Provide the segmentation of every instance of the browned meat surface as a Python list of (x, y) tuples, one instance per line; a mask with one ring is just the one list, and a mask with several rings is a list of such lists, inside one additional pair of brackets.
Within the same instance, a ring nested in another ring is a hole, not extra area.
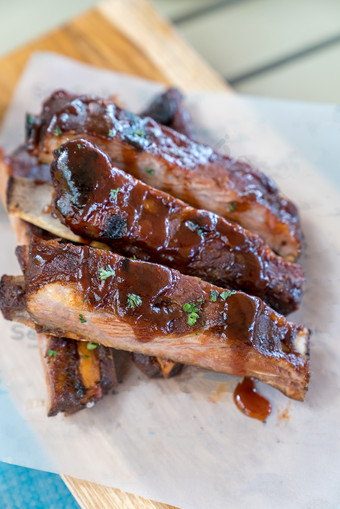
[(157, 378), (161, 377), (166, 378), (170, 378), (176, 375), (181, 373), (183, 366), (182, 364), (174, 362), (170, 360), (163, 359), (138, 353), (132, 352), (131, 355), (132, 359), (135, 364), (144, 374), (150, 378)]
[[(240, 292), (231, 293), (210, 284), (162, 266), (140, 261), (127, 259), (110, 252), (83, 246), (78, 246), (50, 241), (46, 242), (34, 241), (31, 246), (28, 267), (25, 274), (26, 286), (26, 305), (32, 319), (45, 332), (81, 340), (91, 341), (115, 348), (170, 359), (176, 362), (195, 365), (215, 371), (244, 376), (253, 376), (277, 388), (293, 399), (303, 399), (308, 386), (309, 374), (309, 331), (303, 327), (294, 325), (266, 305), (259, 299)], [(102, 278), (102, 271), (110, 272), (110, 277)]]
[(281, 196), (276, 186), (268, 177), (245, 162), (215, 153), (211, 147), (197, 143), (183, 135), (148, 118), (142, 118), (118, 107), (112, 101), (99, 99), (91, 96), (76, 96), (63, 91), (57, 91), (44, 104), (41, 115), (37, 117), (28, 116), (27, 127), (27, 141), (29, 149), (39, 156), (41, 162), (51, 162), (53, 151), (66, 141), (75, 138), (84, 137), (92, 141), (108, 154), (114, 163), (137, 178), (158, 189), (165, 191), (195, 207), (209, 210), (234, 221), (259, 235), (277, 252), (289, 260), (295, 260), (299, 253), (301, 237), (298, 213), (296, 207), (289, 201)]
[[(53, 416), (60, 412), (70, 414), (92, 405), (118, 385), (112, 349), (101, 345), (90, 344), (89, 350), (88, 343), (46, 334), (38, 334), (37, 337), (47, 385), (48, 399), (47, 410), (49, 416)], [(31, 327), (36, 327), (26, 309), (24, 277), (20, 276), (2, 276), (0, 288), (0, 304), (3, 315), (6, 319), (18, 322)]]
[(1, 277), (0, 290), (0, 303), (1, 311), (5, 319), (18, 322), (28, 326), (35, 327), (27, 311), (26, 306), (25, 284), (23, 276), (9, 276), (5, 275)]
[(169, 88), (163, 93), (155, 97), (155, 98), (140, 115), (142, 117), (150, 117), (160, 124), (164, 125), (173, 129), (178, 132), (183, 134), (192, 139), (194, 135), (194, 128), (189, 111), (183, 106), (183, 94), (176, 88)]
[(58, 216), (75, 234), (108, 244), (113, 250), (128, 256), (166, 265), (187, 274), (200, 277), (219, 286), (247, 291), (262, 298), (272, 307), (282, 313), (286, 314), (296, 309), (302, 297), (303, 273), (301, 268), (274, 254), (261, 238), (226, 220), (208, 211), (194, 209), (183, 202), (145, 184), (113, 166), (108, 157), (89, 142), (79, 139), (64, 144), (57, 151), (51, 170), (55, 192), (54, 206)]
[(47, 366), (45, 373), (49, 395), (48, 415), (53, 416), (60, 412), (71, 414), (86, 407), (90, 407), (107, 393), (118, 385), (115, 369), (112, 349), (99, 345), (93, 350), (88, 350), (87, 343), (43, 334), (41, 338), (44, 343), (43, 361)]

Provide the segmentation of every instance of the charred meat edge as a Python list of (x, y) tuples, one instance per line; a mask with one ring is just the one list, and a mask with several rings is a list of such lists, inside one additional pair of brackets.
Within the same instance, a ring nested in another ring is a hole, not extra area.
[(135, 177), (190, 204), (195, 207), (209, 210), (238, 223), (247, 229), (261, 236), (272, 249), (288, 260), (294, 261), (299, 254), (301, 242), (301, 233), (297, 208), (280, 194), (276, 186), (271, 179), (245, 162), (214, 152), (212, 148), (194, 141), (170, 128), (161, 125), (148, 117), (142, 118), (118, 107), (112, 101), (84, 95), (80, 96), (70, 94), (64, 91), (58, 91), (45, 101), (41, 114), (37, 116), (28, 115), (26, 128), (28, 149), (39, 156), (41, 162), (51, 163), (53, 151), (67, 140), (83, 137), (94, 143), (111, 157), (113, 163), (130, 173)]

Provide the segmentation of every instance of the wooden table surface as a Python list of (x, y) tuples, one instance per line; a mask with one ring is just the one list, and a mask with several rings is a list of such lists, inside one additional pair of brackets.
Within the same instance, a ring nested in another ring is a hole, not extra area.
[[(0, 123), (11, 99), (16, 83), (30, 56), (33, 52), (41, 50), (53, 51), (78, 60), (104, 68), (123, 72), (179, 86), (183, 91), (198, 89), (202, 90), (231, 91), (224, 81), (190, 48), (178, 34), (154, 9), (146, 0), (112, 0), (102, 4), (43, 37), (26, 45), (0, 60)], [(83, 481), (67, 476), (61, 476), (79, 503), (84, 508), (164, 509), (170, 506), (132, 495), (119, 490)]]

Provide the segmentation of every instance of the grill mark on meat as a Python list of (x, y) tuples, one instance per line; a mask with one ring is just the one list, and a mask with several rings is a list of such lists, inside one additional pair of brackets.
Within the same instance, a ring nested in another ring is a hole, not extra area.
[(104, 227), (103, 236), (109, 240), (121, 239), (126, 234), (127, 230), (127, 220), (121, 215), (117, 214), (109, 218), (107, 222)]
[[(51, 162), (53, 150), (65, 141), (82, 136), (95, 143), (110, 156), (113, 162), (134, 176), (159, 189), (169, 193), (196, 207), (207, 209), (232, 220), (263, 237), (274, 250), (289, 260), (295, 260), (300, 252), (301, 234), (297, 209), (292, 203), (280, 195), (276, 186), (268, 177), (248, 164), (230, 157), (217, 154), (210, 147), (197, 143), (183, 135), (148, 118), (143, 119), (117, 107), (112, 101), (99, 99), (92, 96), (76, 96), (63, 91), (58, 91), (45, 101), (41, 115), (31, 127), (27, 140), (29, 148), (39, 154), (41, 162)], [(147, 172), (150, 167), (154, 172)]]
[[(112, 347), (170, 359), (174, 361), (243, 376), (253, 376), (278, 388), (287, 395), (296, 399), (303, 399), (309, 380), (308, 341), (309, 333), (304, 327), (294, 325), (265, 305), (260, 299), (237, 292), (224, 301), (220, 296), (216, 302), (210, 302), (210, 291), (214, 290), (221, 294), (222, 289), (165, 267), (140, 261), (129, 260), (128, 267), (122, 265), (122, 257), (109, 252), (82, 246), (60, 244), (55, 241), (44, 242), (34, 241), (31, 246), (29, 267), (25, 274), (27, 291), (26, 300), (28, 310), (35, 322), (51, 332), (57, 329), (67, 332), (66, 336), (78, 339), (83, 338)], [(188, 301), (196, 304), (199, 318), (190, 325), (183, 307)], [(115, 275), (101, 281), (98, 269), (110, 265)], [(133, 306), (129, 306), (129, 297), (138, 296)], [(79, 320), (80, 314), (85, 320)]]
[[(296, 309), (301, 300), (304, 280), (302, 268), (275, 255), (259, 237), (230, 222), (208, 211), (194, 209), (166, 194), (152, 188), (113, 166), (108, 157), (92, 144), (82, 139), (71, 141), (59, 147), (51, 167), (51, 172), (55, 191), (54, 204), (57, 217), (76, 234), (107, 243), (113, 250), (125, 255), (166, 265), (177, 269), (186, 274), (196, 276), (220, 286), (243, 290), (259, 296), (275, 309), (286, 314)], [(70, 179), (78, 196), (82, 189), (76, 187), (79, 168), (87, 175), (91, 175), (92, 188), (80, 206), (72, 202), (73, 191), (69, 183)], [(61, 170), (60, 160), (68, 160), (66, 173)]]

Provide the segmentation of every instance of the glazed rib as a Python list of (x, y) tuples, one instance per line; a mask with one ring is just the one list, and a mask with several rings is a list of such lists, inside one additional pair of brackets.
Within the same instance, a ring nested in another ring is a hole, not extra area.
[(196, 142), (148, 118), (142, 118), (118, 107), (111, 101), (88, 96), (77, 96), (61, 91), (54, 93), (44, 104), (40, 117), (27, 116), (27, 142), (30, 150), (38, 154), (42, 162), (51, 162), (53, 150), (69, 139), (83, 137), (93, 142), (109, 155), (113, 162), (137, 178), (158, 189), (165, 191), (195, 207), (209, 210), (238, 223), (261, 236), (274, 250), (287, 259), (294, 261), (299, 253), (301, 237), (297, 207), (280, 195), (274, 183), (266, 176), (246, 163), (214, 152), (212, 148)]
[(165, 193), (154, 189), (113, 166), (109, 158), (92, 144), (81, 139), (68, 142), (59, 148), (51, 168), (51, 172), (54, 188), (54, 210), (63, 223), (79, 236), (106, 243), (115, 251), (124, 255), (166, 265), (189, 275), (197, 276), (216, 285), (245, 291), (258, 296), (279, 312), (286, 314), (296, 309), (302, 298), (303, 272), (301, 267), (293, 264), (276, 255), (264, 243), (261, 238), (211, 212), (195, 209)]
[[(81, 340), (84, 339), (115, 348), (159, 357), (216, 371), (244, 376), (253, 376), (277, 388), (293, 399), (303, 399), (308, 386), (309, 372), (309, 331), (301, 326), (296, 326), (268, 307), (259, 299), (240, 292), (227, 292), (218, 287), (159, 265), (125, 258), (109, 252), (85, 246), (62, 244), (55, 241), (43, 242), (35, 240), (31, 245), (28, 268), (25, 275), (27, 309), (33, 321), (46, 332)], [(109, 270), (111, 275), (103, 280), (101, 276), (103, 270)]]

